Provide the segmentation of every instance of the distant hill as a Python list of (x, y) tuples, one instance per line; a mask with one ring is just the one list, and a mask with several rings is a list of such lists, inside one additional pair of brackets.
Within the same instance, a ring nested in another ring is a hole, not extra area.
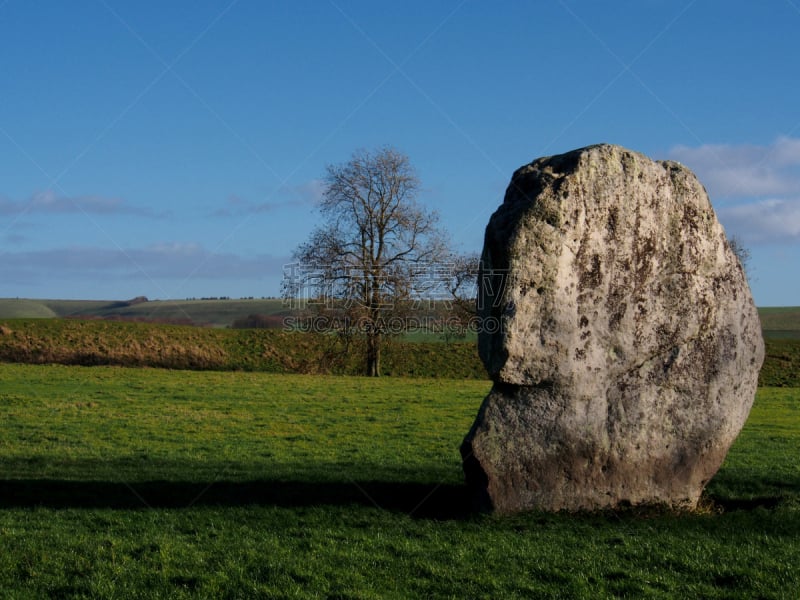
[(800, 339), (800, 307), (767, 307), (763, 308), (759, 308), (759, 315), (764, 333), (764, 337), (772, 339)]
[[(149, 301), (145, 298), (139, 297), (128, 301), (96, 300), (46, 300), (24, 299), (0, 299), (0, 318), (56, 318), (109, 319), (180, 324), (216, 327), (230, 327), (237, 320), (244, 322), (254, 315), (262, 317), (276, 317), (289, 316), (291, 312), (280, 299), (246, 299), (164, 300)], [(769, 339), (800, 339), (800, 307), (769, 307), (758, 309), (765, 337)]]
[(0, 318), (53, 318), (60, 315), (47, 306), (46, 301), (22, 299), (0, 299)]
[(234, 321), (254, 314), (268, 316), (289, 314), (280, 299), (251, 299), (239, 300), (227, 299), (150, 301), (142, 297), (126, 301), (96, 300), (44, 300), (22, 299), (0, 299), (0, 318), (50, 318), (109, 319), (195, 325), (200, 326), (229, 327)]

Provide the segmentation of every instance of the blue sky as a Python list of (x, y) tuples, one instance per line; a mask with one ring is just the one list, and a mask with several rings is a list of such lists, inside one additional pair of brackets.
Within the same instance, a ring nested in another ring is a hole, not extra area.
[(617, 143), (658, 159), (672, 158), (693, 168), (707, 188), (724, 227), (752, 250), (751, 283), (757, 305), (800, 305), (800, 45), (800, 1), (653, 0), (518, 2), (368, 2), (342, 0), (307, 2), (239, 0), (176, 2), (0, 0), (0, 297), (124, 299), (142, 295), (154, 298), (279, 295), (282, 267), (318, 221), (314, 208), (326, 165), (346, 161), (355, 149), (393, 145), (409, 156), (423, 182), (422, 202), (437, 211), (459, 249), (479, 251), (486, 221), (500, 203), (512, 171), (535, 158), (601, 142)]

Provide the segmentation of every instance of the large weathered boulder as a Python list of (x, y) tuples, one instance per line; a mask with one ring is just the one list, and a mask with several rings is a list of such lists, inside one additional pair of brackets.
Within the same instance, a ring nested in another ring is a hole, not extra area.
[(515, 172), (502, 203), (486, 227), (478, 301), (482, 327), (479, 337), (479, 354), (495, 383), (461, 448), (467, 482), (481, 508), (507, 513), (525, 510), (585, 510), (645, 504), (692, 508), (721, 463), (751, 410), (764, 350), (759, 320), (742, 267), (730, 247), (701, 184), (687, 168), (670, 161), (657, 162), (618, 146), (598, 145), (534, 161)]

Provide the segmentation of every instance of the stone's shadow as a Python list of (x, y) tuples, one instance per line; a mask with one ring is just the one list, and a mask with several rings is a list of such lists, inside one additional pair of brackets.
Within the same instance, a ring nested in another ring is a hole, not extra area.
[(770, 496), (766, 497), (742, 498), (723, 498), (711, 496), (709, 497), (714, 507), (720, 509), (724, 512), (737, 511), (751, 511), (760, 508), (771, 510), (777, 507), (782, 503), (783, 499), (779, 497)]
[(466, 519), (473, 514), (466, 487), (461, 485), (374, 481), (315, 482), (266, 480), (233, 482), (229, 481), (197, 482), (156, 481), (133, 482), (77, 481), (49, 479), (0, 479), (0, 508), (26, 508), (33, 507), (94, 509), (99, 508), (126, 509), (208, 507), (233, 507), (253, 505), (285, 507), (342, 506), (358, 505), (407, 514), (415, 518), (438, 520)]
[(791, 477), (784, 480), (760, 477), (737, 476), (727, 471), (724, 475), (716, 477), (707, 490), (707, 498), (713, 506), (725, 512), (738, 511), (752, 511), (758, 509), (772, 510), (786, 503), (800, 502), (800, 477)]
[[(407, 515), (417, 519), (443, 521), (472, 519), (477, 513), (474, 497), (465, 485), (373, 480), (325, 481), (261, 480), (237, 481), (106, 481), (43, 479), (0, 479), (0, 508), (109, 509), (131, 510), (156, 509), (183, 509), (193, 507), (220, 507), (269, 506), (284, 508), (337, 507), (366, 507)], [(800, 478), (787, 481), (750, 480), (746, 477), (738, 480), (736, 489), (757, 491), (751, 497), (724, 490), (711, 490), (706, 497), (714, 511), (725, 513), (763, 509), (771, 511), (784, 504), (800, 501)], [(615, 510), (573, 513), (573, 517), (609, 516), (637, 518), (642, 515), (648, 518), (665, 513), (657, 507), (619, 507)]]

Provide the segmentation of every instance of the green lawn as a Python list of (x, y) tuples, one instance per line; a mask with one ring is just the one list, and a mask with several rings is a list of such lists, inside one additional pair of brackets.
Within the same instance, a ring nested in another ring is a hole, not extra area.
[[(275, 373), (320, 373), (355, 374), (363, 372), (363, 339), (354, 340), (349, 348), (336, 336), (314, 333), (259, 329), (225, 329), (98, 320), (48, 319), (0, 319), (0, 361), (16, 363), (87, 365), (145, 366), (180, 369), (265, 371)], [(386, 375), (486, 379), (486, 373), (479, 359), (475, 343), (406, 342), (397, 340), (383, 346), (382, 373)]]
[(0, 598), (499, 598), (530, 597), (795, 598), (800, 592), (800, 465), (800, 389), (761, 389), (747, 425), (708, 491), (705, 510), (687, 515), (632, 511), (623, 514), (575, 515), (531, 514), (508, 518), (470, 514), (464, 496), (458, 446), (490, 384), (484, 381), (337, 377), (0, 364)]

